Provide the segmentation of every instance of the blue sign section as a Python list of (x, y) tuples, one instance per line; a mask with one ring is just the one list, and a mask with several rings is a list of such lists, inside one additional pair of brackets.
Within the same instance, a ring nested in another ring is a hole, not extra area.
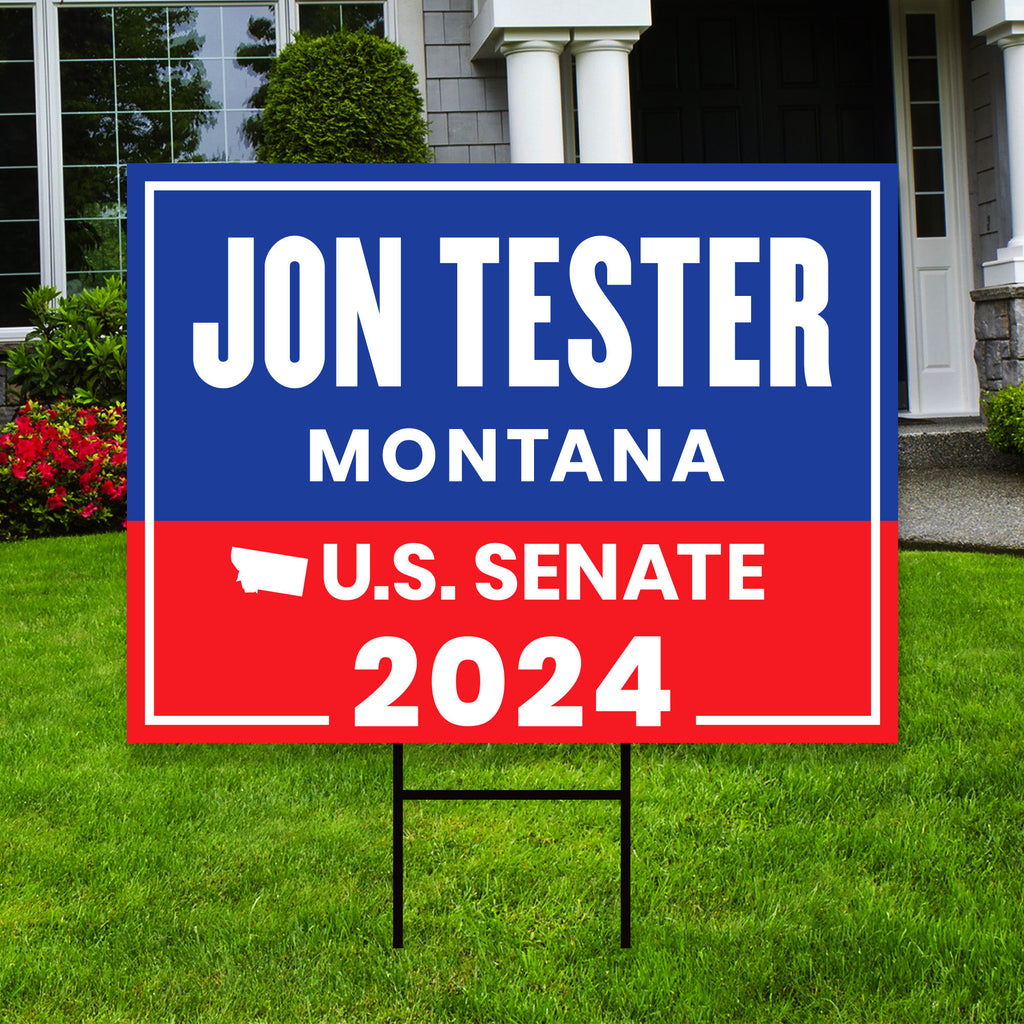
[[(129, 168), (131, 275), (146, 282), (143, 301), (132, 303), (132, 403), (153, 417), (146, 445), (131, 450), (133, 475), (155, 462), (151, 515), (162, 521), (527, 520), (869, 520), (877, 498), (882, 520), (895, 520), (896, 313), (895, 168), (887, 166), (617, 167), (389, 168), (188, 164)], [(144, 519), (144, 488), (132, 487), (131, 519)]]

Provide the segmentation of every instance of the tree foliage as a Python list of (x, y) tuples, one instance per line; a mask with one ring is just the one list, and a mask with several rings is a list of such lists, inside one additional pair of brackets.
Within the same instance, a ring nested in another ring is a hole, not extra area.
[(417, 88), (415, 72), (405, 59), (405, 51), (395, 43), (360, 31), (337, 33), (320, 37), (299, 36), (285, 48), (272, 67), (260, 127), (259, 159), (264, 162), (385, 163), (421, 163), (430, 161), (422, 98)]

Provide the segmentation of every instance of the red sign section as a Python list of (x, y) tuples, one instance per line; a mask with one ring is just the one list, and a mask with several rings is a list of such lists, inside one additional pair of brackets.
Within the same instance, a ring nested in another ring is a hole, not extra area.
[[(875, 739), (881, 721), (895, 721), (894, 688), (873, 677), (871, 524), (781, 523), (348, 522), (344, 523), (160, 523), (157, 528), (155, 651), (165, 685), (152, 693), (152, 725), (145, 726), (143, 699), (133, 700), (130, 736), (203, 742), (213, 728), (222, 740), (557, 742), (835, 740)], [(895, 524), (886, 524), (880, 535), (880, 593), (892, 598)], [(893, 631), (878, 636), (877, 664), (892, 664)], [(896, 614), (885, 602), (877, 625)]]

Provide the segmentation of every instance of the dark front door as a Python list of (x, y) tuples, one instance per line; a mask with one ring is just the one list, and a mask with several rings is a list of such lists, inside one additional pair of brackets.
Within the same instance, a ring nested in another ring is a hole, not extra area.
[(789, 0), (652, 0), (652, 25), (641, 37), (632, 55), (635, 161), (641, 162), (894, 162), (895, 134), (887, 0)]
[[(740, 162), (896, 162), (896, 149), (888, 0), (652, 0), (652, 26), (642, 35), (631, 56), (634, 151), (635, 162), (735, 163)], [(900, 289), (900, 408), (906, 408), (906, 368), (902, 285)]]

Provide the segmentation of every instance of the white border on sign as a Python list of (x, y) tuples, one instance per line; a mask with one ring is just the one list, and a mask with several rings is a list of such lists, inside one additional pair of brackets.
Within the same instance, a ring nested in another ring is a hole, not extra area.
[(329, 715), (156, 715), (155, 710), (155, 369), (155, 196), (158, 191), (379, 191), (578, 191), (806, 191), (867, 192), (870, 196), (871, 269), (870, 330), (871, 339), (870, 609), (870, 714), (861, 715), (697, 715), (695, 721), (697, 726), (873, 726), (881, 723), (881, 235), (880, 181), (637, 181), (450, 181), (233, 181), (145, 181), (144, 186), (144, 302), (145, 402), (144, 435), (145, 468), (144, 489), (144, 637), (145, 725), (160, 726), (329, 726)]

